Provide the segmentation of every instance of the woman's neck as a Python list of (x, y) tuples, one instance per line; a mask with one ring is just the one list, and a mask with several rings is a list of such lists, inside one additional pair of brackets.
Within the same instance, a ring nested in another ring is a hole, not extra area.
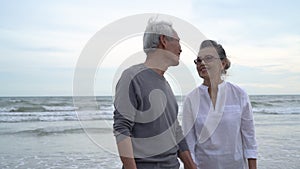
[(215, 89), (219, 87), (217, 86), (223, 82), (224, 81), (220, 78), (216, 79), (207, 78), (209, 79), (204, 79), (203, 84), (204, 85), (209, 87), (207, 88), (210, 88)]
[(205, 79), (203, 83), (203, 85), (208, 86), (208, 92), (213, 105), (215, 108), (217, 97), (218, 89), (218, 85), (222, 83), (224, 81), (220, 78), (215, 80), (213, 79)]

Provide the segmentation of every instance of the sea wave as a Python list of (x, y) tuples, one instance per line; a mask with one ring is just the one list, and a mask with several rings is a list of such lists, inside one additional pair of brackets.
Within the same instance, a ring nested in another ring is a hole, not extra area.
[(253, 108), (253, 112), (258, 114), (262, 114), (279, 115), (294, 114), (300, 114), (300, 107), (296, 108)]
[(0, 112), (39, 112), (56, 111), (74, 111), (79, 109), (78, 107), (72, 106), (40, 106), (35, 105), (33, 106), (28, 106), (10, 107), (0, 107)]
[(78, 107), (68, 106), (41, 106), (47, 111), (73, 111), (79, 109)]
[(14, 103), (19, 103), (23, 101), (24, 100), (18, 99), (10, 99), (9, 102)]
[(78, 121), (99, 120), (112, 120), (112, 113), (105, 111), (93, 111), (89, 112), (83, 111), (63, 111), (59, 112), (55, 111), (50, 111), (48, 112), (1, 112), (0, 115), (0, 122), (25, 122), (46, 121)]
[(9, 135), (13, 134), (20, 135), (25, 135), (44, 136), (61, 134), (67, 134), (82, 133), (86, 131), (87, 131), (90, 133), (99, 133), (112, 132), (112, 129), (108, 128), (91, 128), (73, 127), (46, 127), (44, 128), (38, 128), (30, 130), (10, 131), (8, 131), (0, 133), (0, 135)]
[(251, 105), (254, 107), (266, 106), (267, 107), (273, 107), (274, 105), (274, 104), (267, 102), (252, 101), (251, 101)]
[(0, 107), (0, 112), (13, 112), (18, 110), (18, 108), (14, 107), (2, 107), (1, 109)]
[[(113, 105), (113, 99), (110, 97), (101, 97), (96, 98), (97, 103), (95, 104), (95, 97), (83, 97), (75, 98), (78, 104), (74, 105), (72, 97), (10, 97), (0, 97), (0, 122), (20, 122), (43, 121), (76, 121), (83, 120), (81, 121), (90, 120), (112, 120), (114, 108)], [(293, 96), (251, 96), (250, 98), (253, 108), (254, 113), (259, 114), (279, 115), (292, 114), (300, 114), (300, 95)], [(178, 97), (179, 115), (182, 114), (183, 103)]]

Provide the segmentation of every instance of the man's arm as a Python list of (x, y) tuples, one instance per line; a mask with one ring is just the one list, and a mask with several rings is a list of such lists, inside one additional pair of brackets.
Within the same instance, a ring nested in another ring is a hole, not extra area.
[(182, 129), (177, 119), (176, 118), (175, 124), (176, 122), (176, 140), (178, 143), (179, 148), (178, 152), (178, 156), (180, 159), (184, 164), (184, 168), (187, 169), (197, 169), (196, 165), (193, 160), (187, 144), (184, 136), (182, 132)]
[(118, 143), (117, 145), (120, 157), (121, 160), (125, 169), (137, 169), (133, 154), (133, 151), (131, 139), (132, 138), (128, 137)]
[(189, 151), (187, 149), (186, 151), (180, 152), (179, 153), (179, 157), (184, 164), (184, 168), (187, 169), (197, 169), (196, 165), (193, 160)]
[(116, 87), (116, 92), (114, 104), (115, 108), (114, 115), (114, 122), (113, 126), (114, 130), (114, 134), (116, 138), (119, 155), (125, 169), (137, 169), (136, 164), (134, 159), (132, 143), (131, 138), (131, 132), (134, 125), (135, 112), (135, 108), (137, 105), (135, 94), (134, 86), (130, 85), (132, 80), (131, 73), (127, 71), (124, 71)]

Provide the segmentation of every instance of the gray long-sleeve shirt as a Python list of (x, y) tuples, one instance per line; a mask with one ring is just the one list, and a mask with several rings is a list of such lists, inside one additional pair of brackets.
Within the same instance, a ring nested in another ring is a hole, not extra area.
[(178, 112), (178, 107), (176, 99), (166, 79), (147, 67), (143, 64), (139, 64), (131, 67), (124, 71), (116, 87), (114, 119), (114, 132), (118, 143), (126, 137), (130, 136), (132, 140), (133, 149), (136, 163), (160, 163), (162, 167), (171, 168), (179, 165), (177, 159), (178, 151), (183, 151), (188, 150), (188, 147), (182, 133), (181, 127), (178, 122), (177, 116)]

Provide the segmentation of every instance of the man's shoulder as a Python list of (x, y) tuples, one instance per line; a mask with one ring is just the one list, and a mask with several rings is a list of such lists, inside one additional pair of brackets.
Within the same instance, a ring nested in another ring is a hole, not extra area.
[(145, 70), (146, 67), (145, 67), (143, 63), (138, 64), (134, 65), (133, 65), (124, 70), (123, 73), (130, 74), (134, 74), (139, 72), (143, 70)]
[(141, 63), (142, 64), (139, 64), (133, 65), (129, 67), (122, 72), (121, 79), (126, 79), (128, 78), (133, 79), (138, 74), (142, 71), (146, 69), (145, 65)]

